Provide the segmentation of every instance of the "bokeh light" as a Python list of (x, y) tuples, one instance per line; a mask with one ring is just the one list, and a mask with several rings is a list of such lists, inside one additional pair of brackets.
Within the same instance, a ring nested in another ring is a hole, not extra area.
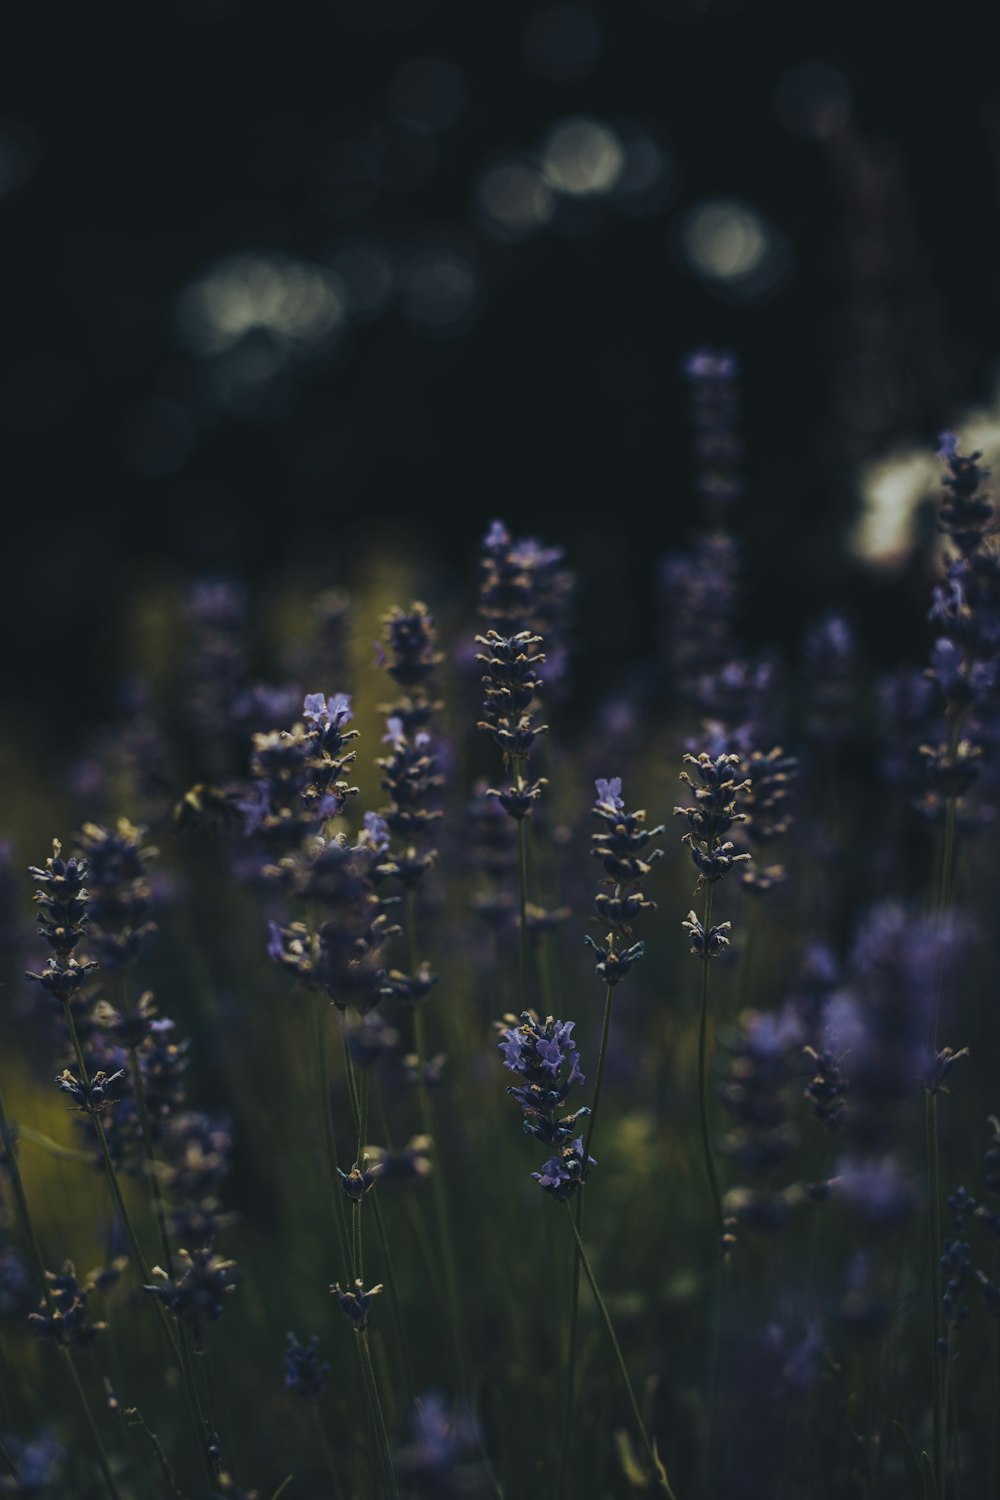
[(766, 296), (780, 286), (790, 268), (791, 252), (784, 235), (749, 204), (735, 198), (720, 198), (706, 201), (689, 209), (675, 227), (674, 240), (682, 260), (690, 270), (731, 300), (754, 301)]
[(207, 355), (224, 353), (256, 330), (270, 334), (282, 354), (303, 355), (325, 348), (342, 325), (345, 313), (343, 293), (334, 275), (318, 266), (285, 254), (248, 252), (223, 258), (181, 293), (178, 303), (178, 316), (183, 339), (193, 352)]
[(553, 194), (541, 171), (536, 158), (526, 155), (501, 159), (485, 170), (480, 177), (476, 189), (476, 203), (481, 224), (486, 231), (497, 238), (509, 241), (523, 240), (536, 233), (550, 222), (554, 209)]
[(546, 134), (541, 151), (541, 160), (546, 180), (552, 188), (567, 195), (587, 197), (606, 194), (613, 189), (625, 165), (625, 154), (616, 133), (611, 127), (592, 117), (577, 116), (557, 121)]

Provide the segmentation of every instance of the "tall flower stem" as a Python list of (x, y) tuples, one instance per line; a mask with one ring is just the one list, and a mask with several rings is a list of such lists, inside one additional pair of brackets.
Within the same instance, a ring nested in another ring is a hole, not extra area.
[(664, 1468), (647, 1433), (611, 1318), (577, 1228), (571, 1206), (567, 1203), (567, 1215), (576, 1244), (579, 1258), (610, 1340), (638, 1433), (650, 1465), (659, 1486), (670, 1500), (676, 1500)]
[(323, 995), (316, 991), (314, 998), (315, 1048), (317, 1056), (320, 1097), (320, 1112), (323, 1130), (328, 1177), (331, 1193), (331, 1202), (342, 1259), (345, 1266), (351, 1266), (351, 1251), (343, 1215), (343, 1196), (337, 1171), (337, 1149), (333, 1119), (326, 1016), (328, 1007)]
[(938, 1096), (936, 1091), (927, 1089), (925, 1115), (927, 1142), (929, 1216), (929, 1263), (933, 1337), (932, 1356), (932, 1399), (934, 1467), (938, 1490), (938, 1500), (945, 1500), (946, 1484), (944, 1441), (944, 1382), (942, 1376), (940, 1347), (943, 1336), (943, 1314), (940, 1271), (941, 1239), (941, 1183), (938, 1129)]
[(357, 1336), (360, 1354), (382, 1460), (391, 1500), (399, 1500), (399, 1496), (383, 1409), (379, 1393), (366, 1330), (360, 1330)]
[[(216, 1467), (189, 1360), (185, 1358), (183, 1337), (175, 1341), (160, 1299), (153, 1296), (153, 1303), (158, 1321), (181, 1373), (192, 1417), (196, 1427), (203, 1464), (210, 1482), (213, 1487), (216, 1481)], [(97, 1135), (109, 1183), (130, 1250), (131, 1257), (144, 1287), (152, 1285), (152, 1275), (142, 1250), (124, 1198), (99, 1113), (91, 1112), (90, 1116)], [(70, 1005), (64, 1001), (64, 1015), (83, 1086), (89, 1091), (90, 1081)]]
[(709, 1184), (720, 1238), (725, 1231), (721, 1198), (711, 1144), (708, 1113), (708, 1058), (709, 974), (710, 957), (708, 936), (711, 930), (712, 902), (713, 894), (712, 883), (706, 882), (703, 922), (705, 936), (704, 951), (702, 957), (702, 976), (698, 1052), (699, 1098), (700, 1132), (705, 1169)]
[[(424, 1075), (427, 1047), (422, 1006), (418, 1000), (414, 1010), (414, 1042), (417, 1059), (416, 1067), (418, 1106), (422, 1131), (434, 1141), (436, 1160), (431, 1179), (440, 1250), (444, 1269), (444, 1278), (455, 1358), (460, 1388), (464, 1396), (468, 1399), (468, 1377), (463, 1338), (457, 1273), (446, 1200), (430, 1096)], [(407, 891), (406, 904), (410, 971), (416, 975), (418, 964), (415, 893), (411, 887)]]
[[(569, 1339), (563, 1425), (557, 1493), (557, 1500), (562, 1500), (567, 1482), (569, 1451), (575, 1388), (575, 1371), (578, 1347), (579, 1300), (581, 1257), (578, 1247), (574, 1252), (571, 1288)], [(614, 986), (607, 984), (602, 1035), (595, 1086), (594, 1100), (584, 1143), (584, 1170), (586, 1174), (600, 1097), (609, 1038)], [(575, 1231), (578, 1246), (582, 1244), (584, 1217), (584, 1192), (578, 1190), (574, 1207)]]
[(64, 1346), (61, 1351), (77, 1396), (96, 1451), (100, 1468), (109, 1492), (114, 1500), (120, 1500), (120, 1493), (113, 1475), (94, 1416), (82, 1384), (71, 1350)]
[[(57, 1311), (52, 1295), (34, 1228), (21, 1175), (14, 1137), (6, 1110), (2, 1089), (0, 1089), (0, 1139), (3, 1145), (7, 1172), (12, 1185), (19, 1216), (48, 1312), (53, 1318)], [(93, 1441), (102, 1475), (112, 1500), (122, 1500), (109, 1463), (98, 1428), (77, 1371), (72, 1351), (67, 1345), (60, 1348)], [(6, 1454), (5, 1456), (14, 1473), (16, 1469)]]

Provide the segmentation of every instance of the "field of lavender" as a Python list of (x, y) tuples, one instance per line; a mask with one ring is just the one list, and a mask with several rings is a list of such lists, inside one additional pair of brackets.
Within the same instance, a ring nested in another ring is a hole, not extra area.
[(265, 614), (237, 578), (209, 578), (149, 602), (136, 626), (145, 659), (122, 713), (53, 786), (22, 775), (2, 867), (0, 1338), (0, 1494), (75, 1497), (509, 1497), (824, 1497), (965, 1500), (1000, 1494), (1000, 1093), (990, 892), (994, 889), (1000, 563), (986, 469), (954, 434), (941, 436), (924, 630), (912, 665), (876, 673), (877, 654), (841, 612), (815, 619), (793, 660), (743, 644), (748, 584), (733, 521), (745, 504), (737, 358), (701, 347), (684, 361), (693, 438), (691, 538), (660, 561), (662, 627), (646, 661), (597, 684), (579, 653), (573, 552), (487, 523), (476, 570), (420, 603), (424, 581), (388, 552), (310, 600), (295, 588)]

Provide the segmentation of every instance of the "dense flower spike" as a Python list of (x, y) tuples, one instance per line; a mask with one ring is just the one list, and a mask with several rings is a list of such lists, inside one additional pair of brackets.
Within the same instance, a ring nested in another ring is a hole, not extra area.
[(90, 1348), (107, 1328), (107, 1323), (90, 1323), (87, 1309), (90, 1294), (95, 1286), (93, 1279), (84, 1285), (78, 1280), (72, 1261), (66, 1261), (60, 1273), (45, 1272), (53, 1307), (44, 1298), (40, 1305), (40, 1311), (29, 1314), (28, 1323), (33, 1333), (43, 1341), (57, 1345)]
[(522, 633), (536, 634), (546, 639), (549, 655), (548, 679), (550, 687), (562, 687), (567, 661), (565, 642), (575, 586), (574, 576), (564, 565), (565, 554), (562, 548), (544, 547), (534, 538), (513, 539), (502, 522), (494, 520), (483, 540), (481, 559), (482, 577), (478, 612), (490, 628), (506, 638)]
[[(792, 825), (791, 799), (793, 786), (798, 774), (798, 764), (795, 758), (786, 755), (781, 747), (775, 747), (766, 753), (756, 750), (751, 753), (748, 764), (750, 786), (745, 803), (747, 809), (746, 836), (753, 845), (763, 847), (787, 835)], [(761, 868), (754, 861), (742, 871), (741, 884), (755, 894), (766, 894), (782, 884), (786, 878), (784, 866), (777, 864)]]
[(205, 1246), (191, 1253), (183, 1249), (177, 1253), (186, 1266), (180, 1277), (171, 1277), (159, 1267), (154, 1267), (153, 1272), (159, 1279), (155, 1285), (148, 1286), (144, 1289), (162, 1301), (178, 1321), (185, 1323), (190, 1330), (197, 1350), (202, 1348), (202, 1331), (204, 1323), (217, 1320), (222, 1314), (225, 1296), (235, 1291), (238, 1275), (236, 1261), (222, 1259)]
[(74, 952), (87, 929), (89, 892), (86, 887), (88, 868), (85, 860), (74, 857), (63, 861), (59, 840), (53, 840), (53, 851), (44, 868), (30, 867), (29, 872), (39, 887), (34, 897), (39, 908), (37, 929), (53, 951), (41, 973), (27, 972), (26, 977), (39, 983), (59, 1003), (74, 1001), (98, 966), (96, 962), (75, 956)]
[(578, 1120), (591, 1112), (586, 1107), (569, 1116), (561, 1114), (572, 1085), (586, 1082), (579, 1066), (579, 1055), (572, 1039), (575, 1024), (548, 1017), (543, 1023), (534, 1012), (523, 1012), (518, 1021), (508, 1015), (501, 1024), (499, 1047), (503, 1054), (503, 1066), (521, 1075), (524, 1084), (508, 1086), (507, 1092), (521, 1104), (524, 1132), (548, 1143), (557, 1144), (570, 1139)]
[(650, 872), (654, 860), (662, 856), (662, 849), (648, 850), (649, 841), (664, 833), (663, 825), (645, 829), (645, 811), (626, 812), (621, 793), (621, 777), (595, 781), (597, 797), (591, 812), (602, 821), (603, 829), (592, 836), (592, 855), (600, 861), (605, 874), (604, 887), (595, 897), (596, 919), (609, 930), (602, 946), (588, 936), (584, 939), (595, 951), (597, 972), (610, 987), (618, 984), (644, 952), (643, 942), (631, 943), (634, 922), (645, 912), (656, 908), (642, 890), (642, 882)]
[(89, 905), (90, 938), (102, 970), (109, 972), (130, 968), (137, 960), (147, 940), (156, 930), (155, 923), (149, 919), (152, 899), (147, 873), (148, 862), (157, 856), (157, 850), (142, 843), (145, 830), (120, 817), (113, 830), (91, 823), (84, 824), (79, 840), (82, 857), (86, 864)]
[[(541, 638), (526, 631), (511, 637), (503, 637), (491, 630), (484, 636), (477, 636), (476, 641), (488, 649), (476, 658), (486, 669), (482, 680), (485, 688), (484, 719), (478, 727), (488, 731), (503, 754), (505, 764), (513, 763), (517, 776), (516, 786), (505, 792), (492, 792), (513, 818), (524, 817), (545, 783), (537, 782), (527, 788), (523, 788), (522, 767), (531, 755), (536, 738), (547, 730), (547, 725), (536, 726), (532, 721), (532, 712), (542, 681), (536, 670), (546, 659), (536, 648), (542, 644)], [(515, 795), (526, 790), (526, 804)]]
[(695, 768), (696, 780), (688, 772), (681, 772), (680, 777), (693, 791), (695, 801), (693, 806), (674, 807), (674, 814), (688, 819), (689, 829), (680, 842), (687, 844), (699, 873), (698, 886), (723, 880), (735, 865), (748, 862), (751, 857), (748, 853), (737, 853), (734, 844), (724, 837), (734, 826), (747, 820), (747, 814), (737, 810), (737, 799), (751, 793), (750, 779), (737, 780), (742, 774), (742, 758), (736, 754), (721, 754), (714, 757), (702, 751), (699, 755), (685, 754), (684, 761)]
[(319, 1337), (314, 1335), (303, 1345), (291, 1331), (286, 1336), (288, 1346), (285, 1353), (285, 1387), (307, 1401), (316, 1402), (321, 1396), (330, 1367), (329, 1363), (319, 1361)]

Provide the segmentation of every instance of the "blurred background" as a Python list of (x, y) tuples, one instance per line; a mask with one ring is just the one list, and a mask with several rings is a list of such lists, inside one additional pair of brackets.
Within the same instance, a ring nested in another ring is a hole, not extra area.
[(343, 584), (371, 538), (444, 567), (468, 562), (490, 516), (567, 543), (585, 582), (583, 618), (599, 660), (615, 661), (650, 629), (655, 554), (684, 540), (693, 522), (681, 355), (698, 341), (735, 347), (744, 365), (749, 497), (736, 517), (753, 589), (752, 632), (769, 641), (792, 638), (808, 609), (846, 593), (888, 625), (887, 657), (907, 639), (925, 592), (908, 615), (901, 574), (860, 568), (848, 545), (863, 463), (930, 440), (970, 403), (990, 400), (997, 346), (999, 93), (990, 55), (961, 34), (915, 34), (855, 7), (811, 7), (788, 21), (773, 6), (669, 0), (489, 6), (434, 0), (348, 0), (274, 8), (245, 0), (165, 0), (152, 7), (25, 6), (6, 19), (8, 70), (0, 106), (0, 210), (3, 239), (2, 447), (8, 520), (18, 537), (1, 602), (5, 635), (32, 645), (10, 654), (3, 689), (9, 711), (57, 688), (71, 737), (110, 710), (117, 676), (131, 667), (128, 618), (136, 600), (191, 575), (234, 570), (259, 587), (283, 565)]

